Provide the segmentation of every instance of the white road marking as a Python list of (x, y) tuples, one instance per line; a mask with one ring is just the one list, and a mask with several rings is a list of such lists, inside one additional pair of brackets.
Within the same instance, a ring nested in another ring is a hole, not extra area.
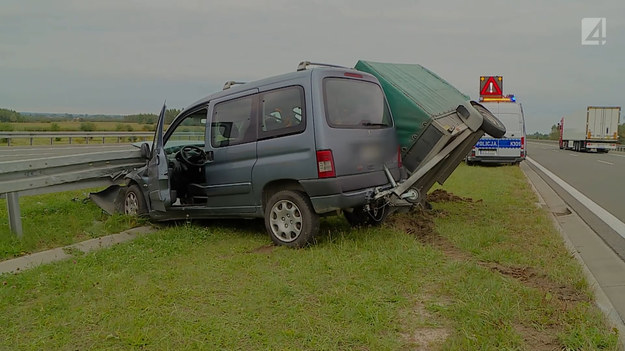
[(611, 154), (610, 155), (610, 156), (625, 157), (625, 155), (622, 155), (613, 153)]
[(609, 162), (601, 160), (596, 160), (599, 162), (610, 165), (614, 165), (614, 163)]
[(576, 157), (579, 157), (579, 155), (571, 153), (569, 155)]
[(525, 158), (549, 177), (571, 195), (609, 226), (622, 237), (625, 239), (625, 223), (622, 222), (617, 218), (594, 202), (573, 187), (529, 157)]

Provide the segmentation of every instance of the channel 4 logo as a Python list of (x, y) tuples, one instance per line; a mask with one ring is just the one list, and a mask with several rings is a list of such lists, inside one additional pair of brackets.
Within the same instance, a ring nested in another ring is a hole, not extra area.
[(607, 22), (606, 18), (582, 18), (581, 25), (581, 37), (582, 45), (605, 45), (607, 41)]

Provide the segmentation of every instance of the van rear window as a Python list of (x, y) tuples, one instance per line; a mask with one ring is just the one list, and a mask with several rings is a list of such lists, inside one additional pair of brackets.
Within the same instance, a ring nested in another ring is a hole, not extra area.
[(324, 93), (325, 111), (327, 121), (330, 126), (336, 128), (354, 128), (363, 129), (386, 128), (392, 126), (392, 119), (382, 90), (378, 85), (370, 82), (352, 79), (338, 78), (325, 78), (323, 82)]

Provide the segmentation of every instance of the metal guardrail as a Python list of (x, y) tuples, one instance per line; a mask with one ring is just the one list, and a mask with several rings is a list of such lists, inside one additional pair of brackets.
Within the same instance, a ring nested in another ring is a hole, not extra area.
[(0, 162), (0, 194), (5, 194), (7, 200), (10, 230), (18, 236), (22, 237), (22, 229), (19, 202), (19, 195), (31, 195), (65, 191), (100, 186), (104, 186), (112, 184), (127, 171), (145, 164), (145, 159), (141, 157), (140, 149), (129, 146), (129, 150), (100, 152), (67, 156), (61, 156), (28, 160)]
[(88, 144), (92, 140), (101, 138), (103, 144), (106, 138), (117, 138), (117, 143), (120, 143), (122, 139), (137, 139), (135, 141), (144, 141), (153, 137), (154, 132), (82, 132), (0, 132), (0, 140), (2, 144), (6, 142), (7, 146), (11, 146), (14, 139), (28, 139), (31, 146), (33, 143), (34, 139), (50, 139), (50, 145), (52, 145), (55, 139), (68, 139), (69, 144), (72, 144), (72, 139), (83, 139)]

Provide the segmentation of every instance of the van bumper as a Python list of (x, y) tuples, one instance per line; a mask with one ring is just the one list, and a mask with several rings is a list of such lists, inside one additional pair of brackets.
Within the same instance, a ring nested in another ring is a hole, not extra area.
[(472, 163), (494, 163), (492, 164), (501, 163), (518, 163), (526, 159), (524, 158), (526, 157), (506, 157), (496, 156), (492, 157), (484, 156), (481, 156), (477, 157), (468, 157), (466, 158), (467, 162)]
[[(376, 188), (381, 186), (390, 185), (389, 181), (384, 172), (380, 171), (355, 175), (344, 176), (333, 178), (306, 180), (301, 180), (300, 183), (308, 195), (314, 208), (315, 212), (320, 214), (343, 209), (351, 208), (364, 205), (372, 198)], [(390, 169), (393, 178), (397, 181), (402, 177), (399, 168)]]

